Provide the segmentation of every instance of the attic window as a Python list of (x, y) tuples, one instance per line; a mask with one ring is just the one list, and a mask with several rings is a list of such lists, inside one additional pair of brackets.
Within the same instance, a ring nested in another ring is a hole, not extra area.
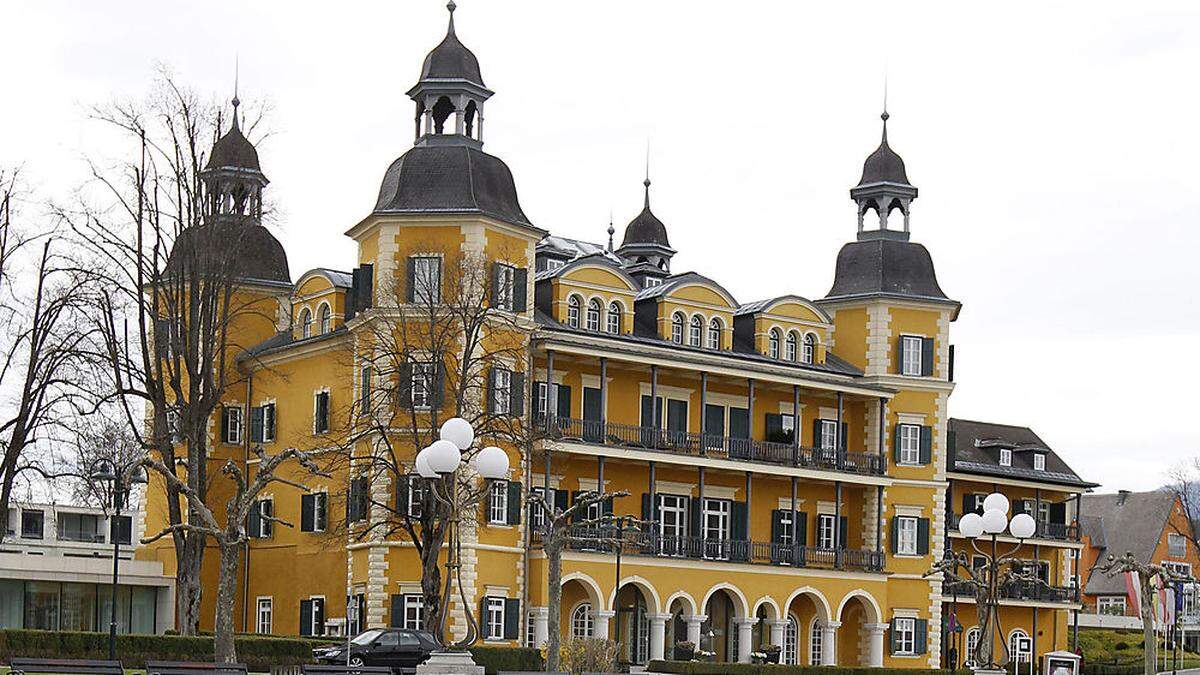
[(644, 287), (647, 288), (659, 286), (662, 284), (662, 280), (660, 278), (647, 276), (644, 280)]
[(1040, 471), (1045, 471), (1045, 455), (1040, 453), (1033, 454), (1033, 466), (1035, 470)]
[(1007, 467), (1012, 465), (1012, 450), (1008, 448), (1000, 448), (999, 453), (999, 465)]

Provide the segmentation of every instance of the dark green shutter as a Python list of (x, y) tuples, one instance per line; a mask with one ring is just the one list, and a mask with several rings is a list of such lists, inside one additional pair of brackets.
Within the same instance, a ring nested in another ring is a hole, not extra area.
[(434, 410), (440, 410), (443, 405), (445, 397), (445, 391), (446, 369), (444, 363), (439, 362), (435, 364), (433, 381), (430, 396), (430, 407)]
[(899, 650), (899, 634), (896, 627), (896, 620), (893, 618), (890, 622), (890, 626), (889, 630), (890, 636), (890, 653), (895, 656)]
[(841, 516), (839, 526), (839, 538), (837, 548), (845, 549), (848, 548), (848, 516)]
[(389, 627), (397, 628), (402, 626), (404, 613), (405, 597), (403, 594), (392, 594), (390, 597), (390, 608), (391, 614), (389, 622)]
[(522, 486), (520, 482), (514, 481), (510, 481), (507, 485), (508, 494), (507, 507), (507, 524), (512, 525), (516, 525), (521, 522), (522, 504)]
[(915, 622), (915, 640), (914, 638), (915, 653), (920, 654), (926, 654), (928, 650), (927, 645), (928, 639), (927, 620), (918, 618)]
[(919, 460), (921, 464), (928, 464), (931, 462), (932, 442), (932, 428), (929, 426), (920, 426), (920, 433)]
[(765, 413), (765, 438), (767, 441), (782, 442), (783, 431), (782, 416), (777, 413)]
[(807, 546), (807, 513), (797, 510), (795, 518), (795, 526), (796, 530), (795, 539), (798, 544), (802, 546)]
[(931, 376), (933, 373), (934, 351), (934, 338), (922, 338), (922, 355), (921, 374), (924, 376)]
[(528, 270), (524, 268), (517, 268), (514, 273), (513, 311), (518, 313), (527, 311), (527, 292)]
[(410, 476), (406, 475), (398, 475), (396, 485), (396, 497), (395, 510), (397, 514), (404, 515), (411, 515), (408, 511), (408, 505), (410, 485)]
[(495, 408), (496, 398), (495, 394), (496, 388), (496, 368), (489, 368), (487, 372), (487, 390), (486, 394), (487, 404), (487, 412), (492, 415), (496, 412)]
[(256, 443), (261, 443), (264, 439), (264, 411), (263, 407), (251, 407), (250, 412), (250, 441)]
[(896, 344), (896, 361), (895, 374), (903, 374), (903, 371), (905, 359), (905, 343), (903, 334), (898, 337)]
[(917, 553), (920, 555), (928, 555), (930, 547), (930, 519), (922, 518), (917, 519)]
[(399, 365), (397, 387), (397, 402), (400, 407), (405, 408), (411, 408), (412, 403), (411, 399), (412, 393), (411, 389), (413, 364), (409, 362), (404, 362)]
[(313, 604), (312, 600), (302, 600), (300, 604), (300, 636), (312, 636), (312, 628)]
[(1062, 503), (1053, 503), (1049, 505), (1049, 521), (1053, 523), (1064, 525), (1066, 524), (1066, 502)]
[(652, 516), (652, 495), (649, 493), (642, 493), (641, 519), (643, 522), (642, 529), (645, 533), (653, 531)]
[(748, 523), (747, 521), (748, 509), (746, 502), (742, 501), (733, 501), (731, 508), (731, 539), (734, 541), (746, 541), (748, 538)]
[(314, 494), (301, 494), (301, 532), (310, 532), (314, 531)]
[(415, 257), (410, 256), (407, 260), (406, 275), (406, 301), (412, 304), (415, 300)]
[(893, 428), (893, 458), (896, 463), (901, 463), (902, 432), (902, 426), (904, 425), (897, 423)]
[(499, 295), (500, 283), (501, 263), (497, 262), (493, 262), (491, 268), (490, 292), (489, 303), (491, 307), (496, 308)]
[(524, 373), (515, 371), (511, 373), (510, 388), (510, 416), (519, 418), (524, 415), (524, 402), (525, 400)]
[(570, 418), (572, 409), (571, 392), (571, 387), (560, 383), (557, 387), (557, 404), (556, 415), (561, 418)]
[(698, 498), (689, 498), (687, 532), (690, 537), (699, 537), (701, 533), (702, 509), (702, 499)]
[(848, 422), (842, 422), (840, 426), (839, 437), (839, 443), (840, 441), (839, 449), (844, 452), (848, 449)]
[(813, 420), (813, 425), (812, 448), (821, 448), (821, 440), (822, 420), (818, 418)]
[(560, 490), (552, 490), (553, 494), (550, 501), (558, 512), (565, 512), (569, 506), (568, 500), (569, 494), (567, 491), (559, 489)]
[(893, 516), (889, 522), (889, 533), (890, 549), (892, 554), (898, 553), (898, 531), (899, 533), (898, 520), (899, 520), (897, 516)]
[(251, 504), (247, 521), (248, 536), (257, 538), (262, 536), (262, 521), (261, 517), (262, 511), (262, 502), (257, 500)]
[(520, 600), (515, 598), (510, 599), (506, 598), (504, 601), (505, 614), (504, 615), (504, 632), (503, 637), (507, 640), (517, 640), (519, 635), (520, 615)]
[(229, 408), (225, 407), (221, 407), (221, 439), (223, 443), (229, 443), (230, 438), (229, 433)]
[(783, 525), (783, 517), (786, 512), (780, 509), (776, 509), (771, 511), (771, 542), (777, 544), (781, 543), (782, 539)]

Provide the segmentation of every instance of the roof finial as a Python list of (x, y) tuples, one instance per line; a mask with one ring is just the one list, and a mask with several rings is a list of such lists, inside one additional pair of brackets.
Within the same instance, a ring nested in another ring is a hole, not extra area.
[(887, 111), (888, 89), (888, 82), (886, 73), (885, 72), (884, 87), (883, 109), (881, 117), (883, 122), (882, 137), (882, 144), (887, 145), (887, 122), (890, 116)]
[(650, 140), (647, 138), (646, 149), (646, 154), (645, 165), (646, 163), (645, 178), (643, 183), (645, 190), (645, 200), (644, 205), (646, 209), (649, 209), (649, 189), (651, 184), (650, 175)]
[(615, 230), (613, 222), (612, 210), (610, 206), (610, 211), (609, 224), (607, 229), (608, 239), (608, 251), (611, 252), (614, 250), (614, 238)]
[(449, 18), (448, 35), (455, 35), (454, 19), (454, 15), (457, 6), (454, 0), (449, 0), (446, 6), (450, 14)]
[(235, 84), (233, 97), (231, 102), (233, 107), (233, 128), (238, 128), (239, 124), (238, 117), (238, 108), (240, 104), (240, 100), (238, 95), (240, 72), (239, 56), (235, 53)]

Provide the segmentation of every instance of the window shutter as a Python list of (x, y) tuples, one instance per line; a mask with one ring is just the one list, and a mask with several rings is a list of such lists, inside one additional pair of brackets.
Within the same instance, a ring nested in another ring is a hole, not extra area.
[(896, 626), (896, 620), (893, 618), (890, 622), (890, 653), (895, 656), (899, 650), (899, 635)]
[(224, 443), (230, 443), (229, 408), (223, 407), (221, 410), (221, 438)]
[(314, 598), (312, 601), (312, 608), (314, 627), (318, 635), (324, 635), (325, 631), (324, 600), (320, 598)]
[(800, 546), (807, 546), (807, 513), (797, 510), (795, 519), (797, 528), (796, 541)]
[(302, 600), (300, 604), (300, 636), (312, 636), (313, 600)]
[(962, 502), (961, 515), (965, 515), (974, 511), (974, 501), (973, 494), (969, 492), (962, 494)]
[(766, 440), (771, 441), (778, 441), (783, 434), (782, 416), (777, 413), (765, 413), (765, 432)]
[(652, 512), (651, 503), (652, 495), (649, 493), (643, 493), (642, 495), (641, 516), (641, 520), (645, 523), (641, 526), (644, 532), (649, 532), (653, 530), (653, 524), (650, 522), (652, 518)]
[(501, 263), (493, 262), (491, 268), (490, 291), (489, 305), (494, 308), (497, 308), (497, 300), (499, 296)]
[(513, 371), (511, 375), (510, 386), (510, 416), (519, 418), (524, 415), (524, 403), (525, 399), (524, 372)]
[(813, 420), (812, 448), (821, 448), (821, 440), (822, 420), (818, 418)]
[(527, 292), (528, 270), (524, 268), (516, 268), (514, 275), (514, 284), (513, 301), (514, 303), (513, 312), (525, 312), (527, 309)]
[(699, 498), (689, 498), (688, 521), (687, 531), (689, 536), (694, 537), (699, 537), (701, 532), (702, 508), (702, 500)]
[(264, 437), (272, 441), (276, 438), (276, 404), (269, 404), (263, 407), (264, 427)]
[(898, 516), (892, 516), (889, 522), (889, 531), (890, 549), (892, 554), (898, 553), (898, 534), (899, 530), (898, 525)]
[(839, 449), (844, 452), (848, 449), (848, 422), (842, 422), (840, 428), (839, 437), (840, 445)]
[(510, 599), (506, 598), (504, 602), (505, 611), (504, 616), (504, 639), (509, 640), (517, 640), (519, 635), (520, 600), (515, 598)]
[(480, 634), (483, 639), (490, 638), (489, 627), (488, 614), (487, 612), (489, 596), (484, 596), (480, 599), (479, 614)]
[(930, 546), (930, 520), (925, 518), (920, 518), (917, 522), (917, 553), (920, 555), (928, 555)]
[(250, 412), (250, 441), (256, 443), (261, 443), (264, 439), (264, 411), (263, 407), (251, 407)]
[(520, 482), (514, 481), (510, 481), (507, 485), (508, 494), (507, 507), (507, 524), (512, 525), (520, 524), (521, 520), (522, 506), (522, 486)]
[(903, 374), (903, 371), (905, 359), (905, 349), (904, 336), (902, 335), (897, 338), (896, 347), (895, 374)]
[[(532, 394), (531, 403), (533, 414), (535, 419), (542, 419), (545, 413), (545, 402), (541, 396), (541, 388), (545, 386), (544, 382), (536, 380), (532, 381)], [(545, 395), (549, 396), (548, 390)]]
[(494, 368), (489, 368), (487, 372), (487, 411), (490, 415), (496, 412), (495, 407), (496, 399), (495, 395), (496, 387), (496, 372)]
[(310, 532), (314, 531), (314, 494), (301, 494), (301, 532)]
[(415, 258), (410, 256), (407, 260), (406, 283), (406, 301), (412, 304), (415, 300)]
[(262, 537), (262, 502), (257, 500), (252, 502), (247, 520), (247, 524), (248, 536), (256, 538)]
[(1053, 503), (1049, 505), (1049, 518), (1050, 522), (1062, 525), (1066, 525), (1066, 503)]
[(893, 459), (898, 464), (901, 460), (901, 450), (902, 442), (901, 437), (902, 425), (898, 423), (893, 428)]
[(731, 507), (731, 539), (734, 541), (746, 541), (748, 538), (747, 521), (748, 510), (747, 503), (743, 501), (733, 501)]
[(920, 462), (923, 464), (928, 464), (931, 462), (932, 440), (932, 427), (928, 426), (920, 426)]
[(601, 511), (602, 515), (613, 515), (613, 504), (614, 498), (610, 496), (604, 499), (602, 503), (602, 509)]
[(389, 626), (395, 628), (402, 627), (404, 614), (405, 596), (402, 594), (394, 594), (390, 596), (390, 605), (391, 613)]
[(924, 376), (932, 376), (933, 372), (934, 350), (934, 338), (922, 338), (922, 353), (921, 374)]
[(556, 413), (559, 418), (570, 418), (572, 409), (571, 392), (571, 386), (560, 384), (557, 387), (557, 408)]
[(553, 490), (553, 497), (551, 501), (553, 505), (559, 512), (563, 512), (569, 507), (568, 500), (569, 492), (559, 489), (561, 490)]
[(783, 521), (783, 515), (785, 511), (778, 509), (772, 510), (771, 531), (771, 543), (778, 544), (782, 541)]
[(841, 516), (839, 526), (839, 539), (837, 543), (837, 548), (841, 548), (843, 549), (847, 548), (848, 536), (848, 516)]
[(325, 531), (327, 528), (327, 505), (328, 495), (324, 492), (314, 494), (314, 519), (315, 529), (319, 531)]
[(407, 475), (401, 475), (397, 477), (396, 486), (396, 500), (395, 509), (398, 514), (403, 515), (410, 515), (408, 508), (408, 504), (411, 476)]
[(916, 654), (927, 654), (928, 633), (927, 626), (927, 620), (918, 618), (915, 622), (915, 643), (914, 645)]
[(411, 408), (412, 404), (412, 389), (411, 391), (413, 365), (409, 362), (404, 362), (399, 365), (398, 371), (397, 390), (397, 404), (402, 408)]
[(445, 395), (445, 389), (446, 369), (444, 363), (435, 363), (432, 390), (430, 393), (431, 408), (435, 410), (440, 410), (443, 406)]

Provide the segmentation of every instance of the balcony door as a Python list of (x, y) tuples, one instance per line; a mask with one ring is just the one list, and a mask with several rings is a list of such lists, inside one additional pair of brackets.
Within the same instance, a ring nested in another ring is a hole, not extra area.
[(687, 507), (688, 497), (676, 495), (658, 494), (660, 552), (665, 555), (684, 555), (686, 550), (685, 541), (687, 530)]
[(729, 555), (729, 545), (731, 525), (731, 500), (722, 499), (704, 498), (702, 508), (702, 533), (704, 540), (704, 557), (710, 559), (727, 559)]
[(583, 387), (583, 436), (586, 441), (593, 442), (603, 442), (604, 432), (601, 422), (603, 416), (602, 411), (602, 398), (600, 388)]

